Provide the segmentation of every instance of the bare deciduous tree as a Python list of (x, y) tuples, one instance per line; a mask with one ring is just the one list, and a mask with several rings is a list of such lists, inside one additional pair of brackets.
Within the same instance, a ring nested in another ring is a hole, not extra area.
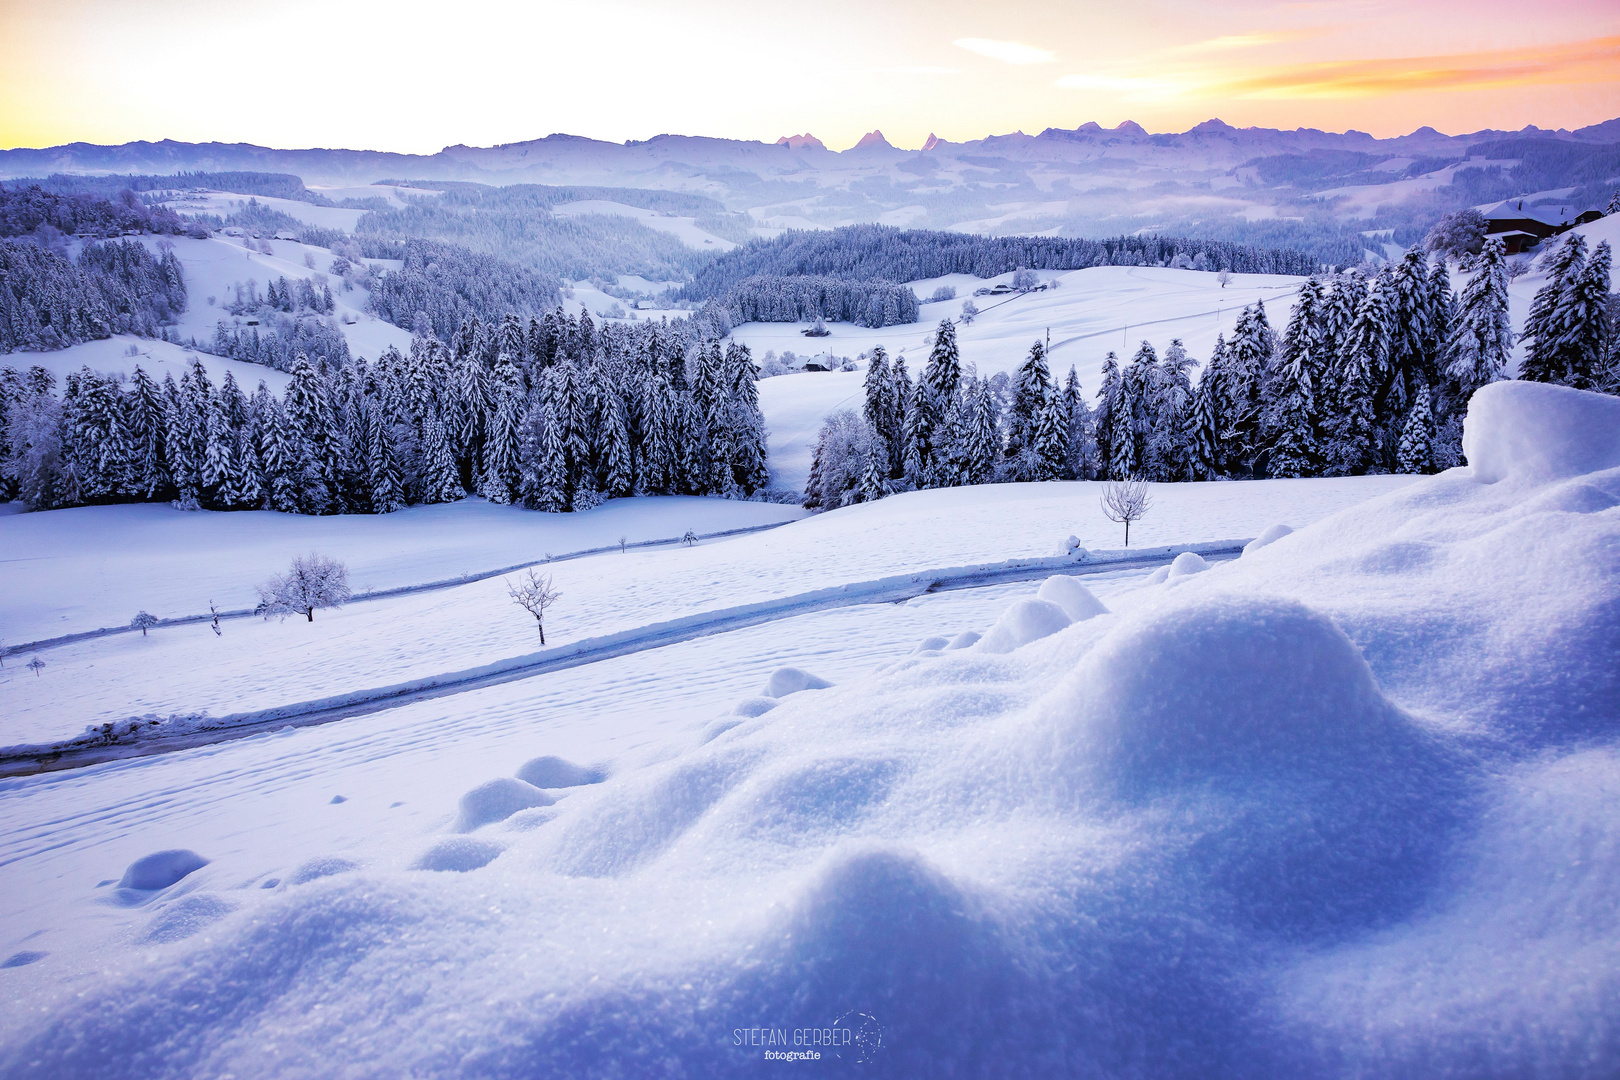
[(34, 672), (37, 678), (40, 672), (47, 664), (37, 656), (34, 656), (26, 666)]
[(296, 556), (286, 574), (274, 576), (258, 586), (260, 603), (255, 610), (266, 618), (297, 613), (306, 615), (308, 621), (313, 622), (313, 611), (318, 608), (341, 606), (352, 598), (345, 564), (315, 553), (305, 556)]
[(160, 620), (144, 611), (139, 611), (130, 624), (130, 629), (139, 629), (145, 638), (149, 628), (157, 625)]
[(1125, 546), (1129, 547), (1129, 533), (1131, 521), (1139, 520), (1152, 507), (1147, 483), (1140, 480), (1110, 481), (1105, 486), (1101, 501), (1102, 512), (1111, 521), (1125, 524)]
[(526, 610), (536, 621), (541, 645), (546, 644), (543, 623), (545, 612), (562, 594), (553, 587), (553, 578), (549, 575), (540, 575), (530, 568), (525, 579), (514, 585), (511, 581), (507, 581), (509, 595), (514, 603)]

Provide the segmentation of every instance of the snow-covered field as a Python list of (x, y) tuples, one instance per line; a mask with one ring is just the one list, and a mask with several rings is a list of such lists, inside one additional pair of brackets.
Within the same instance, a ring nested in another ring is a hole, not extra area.
[[(100, 507), (0, 518), (0, 534), (18, 554), (0, 614), (23, 641), (128, 623), (138, 609), (167, 618), (253, 605), (253, 585), (311, 548), (350, 562), (357, 591), (444, 579), (615, 542), (619, 534), (646, 540), (802, 517), (797, 507), (707, 499), (631, 499), (577, 515), (543, 515), (474, 503), (410, 509), (393, 515), (321, 518), (261, 513), (186, 514), (157, 506)], [(219, 637), (200, 622), (72, 643), (46, 650), (44, 672), (31, 675), (15, 659), (0, 675), (0, 747), (76, 736), (85, 726), (134, 716), (255, 711), (456, 672), (531, 653), (538, 647), (534, 627), (509, 601), (504, 577), (358, 604), (303, 621), (232, 620)], [(555, 646), (706, 612), (900, 574), (1061, 553), (1071, 533), (1090, 549), (1118, 548), (1123, 534), (1100, 513), (1097, 483), (1076, 482), (920, 492), (820, 515), (783, 529), (699, 545), (605, 554), (551, 567), (563, 597), (548, 626), (547, 643)], [(1300, 525), (1411, 481), (1407, 476), (1338, 479), (1159, 485), (1154, 510), (1132, 532), (1136, 545), (1253, 537), (1275, 522)], [(123, 538), (109, 552), (107, 536)]]
[[(0, 1076), (752, 1076), (797, 1033), (844, 1062), (871, 1047), (844, 1033), (882, 1031), (874, 1075), (1607, 1076), (1620, 1048), (1620, 496), (1620, 402), (1561, 388), (1507, 382), (1482, 390), (1469, 413), (1468, 466), (1432, 478), (1166, 486), (1140, 543), (1250, 535), (1277, 521), (1302, 527), (1231, 562), (1081, 578), (1108, 610), (1098, 615), (1074, 580), (974, 590), (822, 611), (306, 729), (0, 784)], [(1052, 552), (1067, 532), (1102, 547), (1084, 484), (918, 492), (719, 543), (562, 563), (559, 634), (913, 566)], [(254, 692), (238, 669), (260, 653), (266, 686), (317, 653), (375, 640), (348, 678), (368, 676), (390, 643), (433, 640), (442, 658), (496, 652), (513, 616), (472, 584), (432, 595), (456, 604), (419, 610), (409, 597), (318, 614), (315, 624), (234, 622), (218, 640), (153, 631), (149, 667), (199, 699), (221, 683)], [(135, 635), (116, 636), (99, 659), (48, 649), (49, 666), (7, 685), (135, 688), (144, 674), (115, 656)], [(993, 630), (979, 647), (913, 651), (919, 639)], [(811, 690), (789, 665), (835, 685)]]

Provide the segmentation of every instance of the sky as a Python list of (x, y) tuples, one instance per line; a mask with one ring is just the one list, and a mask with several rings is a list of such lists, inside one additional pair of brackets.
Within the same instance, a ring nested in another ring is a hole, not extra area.
[(1620, 3), (1615, 0), (1451, 0), (1332, 0), (1278, 3), (1249, 0), (997, 0), (827, 0), (810, 6), (761, 0), (474, 0), (374, 3), (336, 0), (0, 0), (0, 147), (159, 140), (249, 142), (283, 148), (326, 146), (430, 153), (452, 144), (493, 145), (561, 132), (621, 142), (666, 133), (766, 140), (808, 131), (838, 150), (878, 128), (898, 147), (919, 147), (930, 134), (951, 140), (1134, 120), (1152, 131), (1181, 131), (1214, 116), (1237, 126), (1351, 128), (1387, 137), (1428, 125), (1453, 135), (1487, 128), (1578, 127), (1620, 116)]

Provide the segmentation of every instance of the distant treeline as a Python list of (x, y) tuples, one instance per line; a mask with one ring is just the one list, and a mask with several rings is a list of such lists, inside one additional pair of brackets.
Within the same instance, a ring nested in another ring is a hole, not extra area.
[(18, 350), (51, 350), (121, 332), (156, 337), (186, 309), (187, 295), (179, 261), (171, 251), (156, 257), (137, 240), (87, 244), (75, 261), (28, 240), (0, 239), (0, 342), (0, 353)]
[(759, 275), (742, 281), (725, 296), (723, 303), (732, 325), (749, 322), (813, 322), (820, 319), (869, 327), (880, 327), (919, 321), (919, 301), (911, 288), (882, 281), (846, 281), (831, 277)]
[(278, 198), (329, 207), (370, 208), (387, 202), (380, 196), (358, 200), (348, 199), (335, 202), (322, 194), (309, 190), (299, 176), (293, 174), (249, 171), (204, 172), (198, 171), (165, 175), (143, 174), (89, 176), (58, 174), (12, 182), (16, 184), (37, 185), (49, 191), (65, 194), (89, 194), (107, 198), (126, 190), (137, 192), (155, 192), (198, 188), (253, 196)]
[(831, 230), (793, 231), (771, 240), (759, 240), (722, 255), (699, 270), (684, 295), (694, 300), (722, 297), (751, 277), (811, 275), (849, 281), (904, 282), (958, 273), (987, 278), (1022, 268), (1068, 270), (1104, 265), (1168, 265), (1180, 255), (1190, 262), (1201, 256), (1210, 269), (1247, 273), (1309, 275), (1321, 267), (1306, 253), (1283, 249), (1268, 249), (1218, 241), (1151, 236), (1131, 236), (1102, 240), (1044, 237), (991, 237), (932, 230), (904, 230), (878, 225), (857, 225)]
[(60, 194), (33, 184), (23, 186), (0, 184), (0, 237), (37, 236), (49, 246), (52, 242), (51, 229), (63, 236), (110, 238), (133, 232), (173, 235), (207, 235), (196, 224), (183, 220), (171, 210), (147, 205), (128, 189), (115, 192), (106, 197), (96, 194)]

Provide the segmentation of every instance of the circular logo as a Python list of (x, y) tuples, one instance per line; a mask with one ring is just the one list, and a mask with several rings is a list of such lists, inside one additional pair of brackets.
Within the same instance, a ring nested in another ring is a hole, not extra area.
[(841, 1060), (849, 1060), (858, 1064), (874, 1061), (883, 1048), (883, 1027), (874, 1016), (860, 1011), (850, 1011), (833, 1023), (834, 1030), (847, 1030), (851, 1033), (845, 1050), (837, 1055)]

